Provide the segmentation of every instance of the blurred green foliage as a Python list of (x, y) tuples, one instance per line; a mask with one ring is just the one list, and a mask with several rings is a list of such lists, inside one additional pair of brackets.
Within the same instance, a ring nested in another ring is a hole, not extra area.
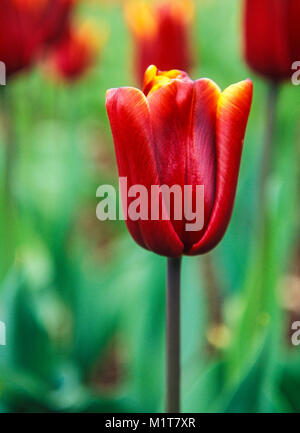
[[(42, 69), (36, 69), (10, 83), (7, 90), (11, 103), (14, 137), (17, 147), (12, 175), (13, 202), (9, 219), (2, 211), (0, 218), (3, 233), (0, 258), (6, 269), (1, 275), (0, 318), (6, 325), (7, 346), (0, 346), (0, 412), (151, 412), (164, 410), (165, 259), (143, 250), (132, 241), (122, 222), (99, 223), (96, 218), (96, 188), (103, 183), (117, 184), (117, 176), (113, 148), (104, 104), (106, 88), (135, 84), (132, 72), (132, 49), (120, 6), (94, 3), (82, 5), (80, 13), (110, 27), (110, 36), (96, 67), (78, 83), (64, 86), (53, 82)], [(242, 58), (240, 3), (234, 0), (197, 1), (197, 12), (193, 36), (196, 65), (191, 77), (209, 76), (223, 88), (250, 75), (254, 82), (254, 101), (246, 137), (236, 204), (230, 227), (223, 241), (210, 256), (220, 295), (224, 335), (213, 339), (208, 338), (213, 326), (203, 268), (203, 257), (184, 259), (182, 282), (182, 328), (183, 410), (187, 412), (300, 412), (300, 348), (292, 346), (287, 338), (289, 313), (283, 306), (279, 294), (283, 275), (289, 275), (298, 240), (299, 190), (299, 140), (297, 128), (299, 119), (299, 89), (287, 83), (281, 91), (274, 157), (276, 170), (270, 182), (267, 206), (267, 234), (263, 239), (258, 236), (256, 212), (259, 170), (265, 114), (266, 84), (248, 70)], [(1, 131), (0, 168), (4, 163), (3, 145), (6, 135)]]

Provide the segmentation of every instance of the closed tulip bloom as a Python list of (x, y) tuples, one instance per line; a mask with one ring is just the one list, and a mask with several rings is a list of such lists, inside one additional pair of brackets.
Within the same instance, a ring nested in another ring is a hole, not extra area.
[(45, 2), (44, 11), (40, 21), (42, 30), (41, 33), (41, 39), (43, 40), (45, 47), (50, 46), (60, 41), (63, 36), (68, 29), (70, 22), (71, 14), (73, 10), (75, 4), (79, 0), (47, 0), (49, 1), (42, 0)]
[(1, 0), (0, 29), (0, 61), (4, 62), (6, 67), (6, 72), (8, 77), (30, 66), (37, 58), (44, 46), (56, 41), (62, 34), (69, 17), (74, 0)]
[(96, 26), (91, 21), (87, 21), (77, 26), (73, 25), (69, 27), (61, 41), (59, 42), (51, 52), (49, 56), (48, 63), (50, 67), (50, 71), (57, 77), (69, 82), (72, 82), (82, 77), (95, 62), (99, 51), (104, 42), (105, 38), (104, 32), (100, 34)]
[(292, 64), (296, 61), (300, 61), (300, 27), (299, 23), (300, 11), (300, 0), (245, 0), (244, 17), (245, 40), (244, 44), (245, 56), (248, 63), (252, 69), (266, 78), (275, 81), (280, 81), (290, 78), (292, 74)]
[(154, 64), (161, 70), (165, 70), (178, 69), (188, 71), (192, 65), (191, 50), (189, 41), (190, 35), (190, 29), (194, 14), (193, 0), (158, 0), (151, 4), (143, 1), (134, 0), (125, 4), (125, 12), (126, 19), (132, 34), (134, 43), (135, 67), (138, 80), (142, 84), (145, 71), (149, 65)]
[[(106, 100), (106, 105), (114, 141), (120, 178), (125, 176), (128, 181), (128, 188), (136, 184), (145, 186), (150, 195), (151, 186), (156, 185), (179, 185), (183, 191), (185, 185), (192, 185), (194, 198), (197, 185), (204, 185), (204, 223), (199, 231), (186, 231), (186, 219), (177, 220), (172, 213), (169, 219), (127, 219), (126, 224), (134, 240), (143, 247), (156, 253), (169, 257), (178, 257), (183, 254), (190, 255), (202, 254), (214, 248), (224, 235), (230, 219), (236, 192), (243, 141), (252, 99), (252, 82), (247, 80), (232, 85), (222, 92), (214, 82), (208, 79), (191, 80), (187, 74), (177, 69), (162, 73), (154, 66), (150, 66), (145, 73), (143, 92), (135, 88), (127, 87), (108, 90)], [(125, 214), (133, 199), (127, 196), (128, 200), (123, 202)], [(160, 205), (165, 206), (161, 199)]]

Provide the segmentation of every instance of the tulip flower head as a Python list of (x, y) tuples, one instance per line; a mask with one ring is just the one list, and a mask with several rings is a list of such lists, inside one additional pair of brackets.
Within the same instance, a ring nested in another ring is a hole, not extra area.
[[(180, 209), (187, 202), (192, 209), (197, 199), (197, 186), (203, 186), (203, 224), (196, 230), (187, 230), (188, 224), (192, 220), (186, 218), (185, 210), (181, 212), (182, 218), (178, 218), (178, 208), (171, 211), (168, 218), (163, 217), (163, 210), (167, 205), (164, 194), (160, 194), (158, 205), (160, 211), (158, 219), (143, 215), (139, 218), (125, 218), (128, 229), (135, 241), (144, 248), (168, 257), (178, 257), (184, 254), (193, 255), (205, 253), (215, 247), (224, 235), (232, 213), (238, 178), (243, 142), (252, 99), (252, 81), (246, 80), (230, 86), (222, 92), (214, 82), (208, 79), (191, 80), (185, 72), (178, 70), (173, 70), (166, 72), (159, 71), (155, 66), (150, 66), (145, 73), (143, 91), (130, 87), (112, 89), (107, 92), (106, 105), (115, 146), (118, 168), (120, 177), (126, 177), (128, 184), (126, 196), (122, 193), (123, 211), (126, 215), (135, 199), (128, 191), (133, 185), (142, 185), (148, 192), (147, 208), (153, 210), (152, 195), (153, 188), (170, 187), (179, 187), (183, 193), (183, 201), (179, 205)], [(186, 186), (191, 187), (187, 198)]]
[(300, 60), (300, 27), (299, 23), (300, 11), (300, 0), (245, 0), (244, 17), (245, 40), (244, 45), (245, 57), (250, 67), (255, 71), (265, 77), (274, 81), (279, 81), (287, 79), (292, 76), (292, 67), (293, 63)]
[(6, 72), (8, 77), (18, 72), (31, 66), (41, 52), (45, 45), (51, 44), (57, 41), (62, 34), (68, 21), (75, 0), (1, 0), (0, 29), (0, 61), (4, 63), (6, 67)]
[(82, 76), (92, 65), (95, 61), (100, 50), (106, 39), (106, 31), (100, 34), (96, 26), (91, 21), (87, 21), (77, 26), (70, 26), (61, 41), (56, 45), (54, 49), (50, 54), (48, 62), (51, 72), (58, 78), (60, 78), (65, 81), (72, 82), (82, 77)]
[(162, 70), (169, 70), (174, 69), (189, 70), (192, 63), (190, 46), (189, 42), (190, 30), (194, 14), (194, 6), (192, 0), (158, 0), (151, 4), (145, 1), (132, 0), (125, 4), (125, 17), (133, 37), (135, 54), (136, 70), (137, 78), (141, 84), (143, 81), (144, 72), (150, 64), (155, 64)]

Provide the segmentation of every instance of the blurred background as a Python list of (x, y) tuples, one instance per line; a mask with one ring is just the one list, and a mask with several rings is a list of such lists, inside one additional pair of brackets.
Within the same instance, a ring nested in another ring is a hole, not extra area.
[[(99, 222), (96, 217), (97, 187), (103, 184), (117, 185), (118, 179), (113, 144), (105, 108), (105, 93), (108, 88), (131, 85), (140, 86), (136, 34), (145, 26), (141, 16), (135, 35), (123, 1), (77, 1), (72, 10), (73, 33), (48, 54), (8, 77), (7, 86), (1, 88), (0, 142), (1, 228), (0, 320), (6, 326), (6, 345), (0, 345), (0, 412), (158, 412), (164, 409), (165, 290), (165, 259), (142, 249), (133, 242), (122, 221)], [(223, 89), (233, 83), (249, 77), (254, 81), (254, 98), (246, 137), (236, 202), (230, 226), (221, 244), (209, 255), (183, 259), (182, 292), (182, 405), (184, 412), (300, 412), (300, 347), (292, 344), (292, 323), (300, 319), (299, 154), (300, 145), (299, 114), (299, 88), (288, 82), (281, 87), (273, 153), (274, 169), (267, 183), (265, 236), (260, 236), (257, 216), (259, 175), (266, 114), (266, 83), (246, 66), (242, 48), (242, 0), (196, 0), (188, 16), (189, 71), (192, 78), (210, 77)]]

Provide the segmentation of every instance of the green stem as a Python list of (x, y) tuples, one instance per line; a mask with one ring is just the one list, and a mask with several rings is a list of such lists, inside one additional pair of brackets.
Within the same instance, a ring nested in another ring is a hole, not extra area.
[(167, 264), (167, 285), (166, 308), (166, 413), (180, 413), (180, 285), (181, 263), (181, 258), (169, 258)]
[(16, 143), (12, 120), (12, 109), (8, 86), (3, 86), (1, 89), (1, 112), (4, 135), (3, 145), (4, 143), (4, 162), (0, 203), (1, 211), (1, 222), (0, 232), (1, 238), (5, 247), (5, 253), (1, 255), (0, 262), (0, 279), (2, 279), (11, 265), (14, 259), (15, 247), (14, 218), (13, 189), (13, 173), (16, 155)]
[(274, 153), (274, 141), (276, 122), (277, 109), (280, 86), (277, 82), (270, 82), (269, 84), (267, 97), (266, 116), (266, 125), (264, 142), (262, 159), (261, 168), (260, 187), (259, 206), (259, 211), (263, 218), (265, 217), (266, 205), (266, 191), (268, 179), (270, 175), (272, 167), (272, 157)]
[[(200, 256), (201, 260), (202, 268), (202, 273), (204, 285), (204, 289), (207, 301), (208, 311), (208, 322), (207, 331), (212, 330), (213, 328), (222, 326), (224, 322), (222, 306), (223, 306), (223, 301), (219, 283), (217, 276), (216, 267), (211, 253)], [(213, 356), (216, 351), (216, 347), (209, 341), (207, 347), (209, 356)]]
[(14, 164), (15, 154), (15, 139), (12, 125), (12, 121), (11, 110), (12, 110), (11, 103), (9, 96), (8, 90), (4, 85), (1, 89), (1, 109), (3, 121), (5, 138), (4, 136), (4, 147), (5, 145), (4, 153), (5, 157), (4, 172), (4, 188), (5, 200), (10, 202), (12, 194), (12, 179), (13, 175), (12, 173)]

